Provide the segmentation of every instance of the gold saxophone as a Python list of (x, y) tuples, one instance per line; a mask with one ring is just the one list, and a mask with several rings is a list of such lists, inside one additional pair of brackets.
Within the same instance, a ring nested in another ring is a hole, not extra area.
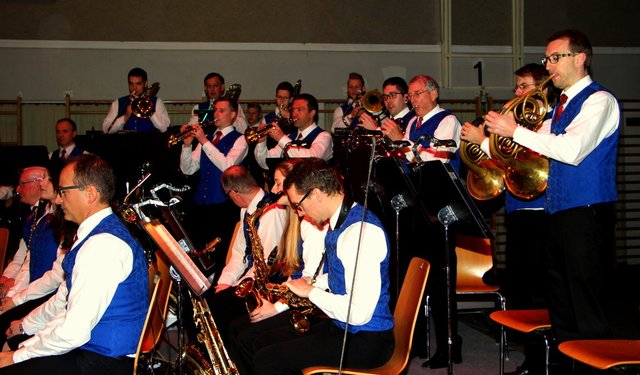
[(188, 290), (190, 298), (192, 302), (194, 311), (194, 321), (200, 331), (197, 335), (198, 342), (204, 346), (208, 355), (208, 359), (204, 356), (196, 343), (190, 343), (182, 347), (180, 355), (188, 374), (221, 375), (238, 375), (239, 373), (235, 364), (230, 358), (222, 340), (212, 315), (206, 301), (202, 297), (194, 295), (190, 290)]
[(316, 306), (307, 298), (300, 297), (292, 292), (284, 285), (280, 285), (269, 283), (269, 272), (270, 268), (264, 260), (264, 250), (258, 232), (256, 221), (262, 214), (268, 205), (264, 205), (247, 217), (247, 229), (251, 247), (254, 265), (254, 277), (244, 279), (237, 287), (235, 293), (239, 298), (245, 298), (245, 303), (249, 312), (263, 305), (262, 304), (262, 298), (273, 303), (279, 300), (284, 300), (292, 310), (290, 321), (294, 329), (300, 333), (304, 333), (308, 331), (310, 326), (308, 316), (316, 310)]

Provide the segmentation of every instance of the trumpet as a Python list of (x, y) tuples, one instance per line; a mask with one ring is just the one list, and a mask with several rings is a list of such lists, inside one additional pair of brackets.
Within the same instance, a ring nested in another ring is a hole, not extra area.
[(268, 124), (264, 127), (259, 129), (247, 129), (245, 132), (245, 139), (249, 145), (254, 145), (260, 142), (267, 137), (270, 130), (274, 128), (274, 124)]
[[(194, 130), (194, 126), (188, 125), (185, 130), (177, 134), (174, 134), (168, 137), (167, 146), (170, 148), (177, 145), (190, 135), (190, 133)], [(207, 121), (198, 124), (202, 127), (205, 132), (211, 125), (215, 124), (215, 119)]]

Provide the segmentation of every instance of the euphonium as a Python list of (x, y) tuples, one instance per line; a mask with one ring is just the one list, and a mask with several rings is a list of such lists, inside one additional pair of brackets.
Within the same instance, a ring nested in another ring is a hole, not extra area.
[(235, 364), (230, 358), (222, 340), (212, 315), (206, 301), (202, 297), (193, 295), (189, 289), (188, 291), (193, 305), (194, 313), (194, 322), (200, 331), (197, 335), (197, 339), (200, 344), (206, 348), (207, 359), (202, 353), (197, 344), (193, 343), (187, 344), (181, 348), (180, 354), (188, 374), (223, 375), (238, 375), (239, 373)]
[(155, 82), (149, 87), (144, 91), (140, 97), (133, 100), (131, 104), (131, 108), (132, 112), (136, 117), (141, 118), (148, 118), (152, 116), (155, 111), (155, 106), (151, 98), (156, 96), (160, 88), (159, 82)]
[(288, 305), (292, 309), (291, 322), (293, 326), (298, 332), (303, 333), (308, 331), (310, 324), (307, 315), (311, 313), (315, 310), (315, 305), (307, 298), (303, 298), (298, 296), (292, 292), (284, 285), (275, 285), (268, 282), (270, 268), (266, 263), (264, 259), (264, 250), (257, 231), (256, 221), (262, 214), (264, 210), (268, 205), (264, 205), (247, 217), (247, 232), (249, 237), (252, 253), (254, 265), (254, 277), (244, 279), (236, 288), (235, 294), (240, 298), (244, 298), (249, 312), (261, 306), (263, 298), (271, 302), (275, 302), (279, 300), (285, 300)]
[[(549, 166), (549, 162), (547, 158), (533, 151), (514, 142), (512, 138), (501, 137), (491, 133), (489, 143), (492, 157), (502, 164), (504, 171), (504, 178), (507, 189), (515, 196), (524, 199), (531, 199), (546, 191)], [(534, 89), (525, 95), (513, 99), (505, 105), (507, 112), (513, 112), (515, 120), (519, 125), (536, 132), (544, 121), (548, 110), (548, 100), (546, 95), (543, 91), (544, 87), (552, 80), (553, 74)]]

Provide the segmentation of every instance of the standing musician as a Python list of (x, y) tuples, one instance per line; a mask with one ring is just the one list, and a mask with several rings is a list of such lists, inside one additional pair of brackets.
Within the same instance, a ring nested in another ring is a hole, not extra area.
[[(204, 79), (204, 92), (207, 99), (206, 101), (196, 104), (194, 107), (188, 124), (192, 125), (197, 124), (203, 125), (213, 120), (213, 112), (215, 109), (215, 101), (219, 100), (223, 95), (225, 91), (225, 79), (220, 73), (212, 72), (206, 75)], [(234, 119), (232, 125), (239, 133), (244, 133), (247, 128), (247, 123), (244, 112), (241, 106), (238, 103), (237, 115)]]
[(559, 342), (578, 339), (606, 339), (612, 335), (607, 317), (608, 307), (608, 282), (612, 279), (615, 253), (616, 160), (619, 134), (620, 110), (617, 100), (609, 91), (590, 78), (589, 69), (592, 57), (592, 47), (586, 36), (579, 30), (564, 30), (552, 34), (548, 39), (543, 63), (551, 75), (554, 86), (563, 91), (555, 111), (549, 134), (542, 134), (518, 126), (511, 115), (489, 112), (486, 116), (486, 124), (489, 132), (506, 137), (512, 137), (515, 142), (549, 157), (550, 165), (545, 209), (549, 214), (549, 242), (546, 251), (548, 301), (552, 328)]
[(142, 97), (148, 86), (147, 75), (147, 71), (137, 67), (130, 70), (128, 74), (128, 84), (130, 95), (121, 97), (113, 102), (109, 111), (103, 122), (103, 130), (105, 134), (114, 133), (123, 130), (130, 130), (142, 132), (152, 132), (157, 131), (164, 133), (170, 125), (170, 120), (163, 102), (160, 98), (155, 97), (149, 98), (154, 105), (155, 111), (149, 118), (139, 118), (133, 114), (131, 106), (132, 102), (136, 99)]
[[(298, 163), (286, 178), (284, 187), (292, 207), (318, 225), (328, 225), (329, 229), (324, 241), (328, 271), (327, 278), (319, 277), (314, 285), (309, 284), (309, 276), (285, 282), (293, 293), (304, 298), (308, 298), (329, 317), (314, 325), (308, 333), (302, 335), (294, 330), (290, 325), (269, 330), (254, 340), (251, 349), (253, 353), (253, 368), (261, 374), (287, 374), (300, 373), (303, 368), (315, 365), (337, 366), (340, 361), (343, 335), (345, 328), (348, 332), (344, 367), (373, 368), (389, 360), (394, 348), (393, 317), (389, 309), (388, 240), (379, 220), (362, 206), (351, 202), (344, 194), (340, 175), (325, 162), (315, 157)], [(358, 257), (357, 271), (355, 275), (355, 289), (352, 289), (357, 256), (360, 249), (367, 252)]]
[(314, 157), (321, 158), (328, 161), (332, 159), (333, 155), (333, 142), (330, 134), (317, 126), (318, 114), (318, 103), (315, 97), (309, 94), (301, 94), (293, 99), (292, 114), (294, 123), (296, 130), (286, 135), (277, 123), (272, 122), (273, 127), (268, 133), (269, 137), (278, 143), (276, 146), (269, 150), (264, 139), (256, 145), (255, 152), (255, 156), (258, 163), (263, 169), (268, 169), (266, 158), (303, 158)]
[[(183, 132), (192, 129), (184, 141), (180, 157), (180, 169), (186, 175), (191, 175), (200, 170), (200, 174), (187, 227), (191, 230), (190, 235), (197, 249), (202, 249), (208, 242), (217, 237), (221, 237), (220, 248), (227, 248), (233, 231), (233, 227), (237, 219), (237, 212), (221, 185), (221, 177), (223, 172), (231, 166), (240, 164), (247, 154), (247, 143), (241, 133), (234, 129), (232, 125), (237, 116), (237, 102), (233, 99), (223, 97), (215, 101), (214, 125), (217, 130), (214, 134), (206, 134), (201, 126), (197, 124), (183, 125), (179, 131)], [(224, 252), (216, 252), (216, 272), (223, 268), (225, 256)], [(198, 143), (192, 150), (192, 144), (195, 139)]]
[[(400, 77), (393, 77), (386, 79), (383, 83), (383, 90), (382, 99), (386, 109), (389, 114), (389, 118), (385, 119), (382, 123), (387, 122), (387, 127), (391, 128), (394, 124), (399, 127), (400, 132), (404, 132), (407, 125), (415, 115), (415, 111), (413, 111), (409, 98), (407, 94), (408, 90), (408, 86), (405, 80)], [(369, 130), (379, 130), (381, 125), (365, 112), (360, 115), (361, 122), (358, 126), (364, 127)]]
[(53, 177), (57, 178), (62, 167), (67, 161), (88, 152), (75, 144), (74, 139), (77, 134), (77, 125), (71, 118), (62, 118), (57, 121), (55, 129), (56, 131), (56, 138), (59, 148), (49, 153), (50, 167)]
[(361, 106), (359, 99), (366, 91), (365, 84), (363, 76), (358, 73), (353, 72), (348, 74), (347, 87), (347, 102), (342, 104), (334, 110), (331, 132), (335, 133), (337, 128), (351, 128), (358, 122), (358, 118), (354, 118)]

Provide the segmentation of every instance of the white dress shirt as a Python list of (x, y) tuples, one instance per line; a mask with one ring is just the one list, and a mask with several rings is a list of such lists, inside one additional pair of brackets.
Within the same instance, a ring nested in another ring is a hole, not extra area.
[[(23, 342), (13, 356), (14, 362), (18, 363), (31, 358), (64, 354), (83, 345), (90, 340), (92, 330), (99, 321), (110, 304), (119, 284), (130, 275), (133, 265), (133, 251), (128, 244), (112, 234), (102, 233), (89, 237), (78, 251), (74, 268), (71, 275), (73, 287), (69, 293), (65, 282), (61, 283), (56, 294), (48, 301), (34, 310), (22, 320), (24, 332), (35, 336)], [(77, 231), (78, 241), (82, 241), (104, 218), (112, 213), (111, 208), (106, 208), (88, 217), (82, 222)]]
[[(112, 104), (108, 113), (103, 123), (103, 133), (116, 133), (124, 128), (125, 124), (124, 115), (117, 117), (119, 107), (118, 98)], [(150, 117), (150, 119), (156, 129), (163, 133), (166, 131), (170, 124), (170, 119), (163, 101), (158, 97), (155, 104), (155, 112)]]
[[(443, 162), (448, 162), (459, 146), (460, 142), (460, 135), (461, 125), (456, 116), (452, 115), (445, 116), (434, 131), (434, 138), (441, 140), (453, 140), (457, 147), (434, 147), (432, 142), (428, 148), (420, 146), (418, 148), (419, 157), (421, 161), (441, 160)], [(437, 104), (431, 111), (422, 117), (422, 122), (423, 126), (430, 118), (444, 110)], [(412, 140), (411, 128), (413, 123), (417, 121), (418, 117), (417, 115), (407, 126), (404, 140), (409, 141), (412, 149), (414, 144)], [(415, 156), (411, 150), (405, 154), (408, 160), (412, 161)]]
[(53, 264), (52, 269), (48, 271), (40, 278), (30, 283), (27, 287), (16, 292), (11, 298), (15, 306), (18, 306), (24, 303), (47, 295), (55, 291), (65, 279), (64, 276), (64, 271), (62, 268), (62, 262), (66, 253), (61, 253), (60, 248), (58, 250), (58, 256)]
[[(212, 142), (208, 142), (203, 145), (199, 143), (192, 152), (190, 146), (187, 147), (183, 146), (180, 158), (180, 168), (183, 173), (190, 176), (200, 169), (200, 157), (201, 159), (202, 150), (209, 159), (219, 170), (224, 171), (231, 166), (240, 164), (246, 156), (248, 152), (248, 146), (244, 136), (240, 136), (236, 140), (226, 156), (214, 146)], [(228, 126), (218, 131), (222, 131), (221, 139), (234, 130), (233, 126)]]
[[(321, 158), (325, 160), (330, 160), (333, 156), (333, 141), (330, 133), (326, 131), (322, 131), (315, 139), (312, 143), (310, 148), (299, 147), (295, 146), (288, 148), (287, 153), (289, 158), (305, 158), (312, 157)], [(266, 141), (257, 143), (254, 151), (254, 155), (259, 165), (264, 169), (268, 169), (266, 158), (279, 158), (284, 157), (284, 151), (293, 140), (288, 135), (284, 135), (278, 142), (276, 146), (269, 150), (267, 148)], [(303, 139), (311, 132), (319, 126), (313, 123), (301, 132), (299, 130), (296, 134), (296, 139)]]

